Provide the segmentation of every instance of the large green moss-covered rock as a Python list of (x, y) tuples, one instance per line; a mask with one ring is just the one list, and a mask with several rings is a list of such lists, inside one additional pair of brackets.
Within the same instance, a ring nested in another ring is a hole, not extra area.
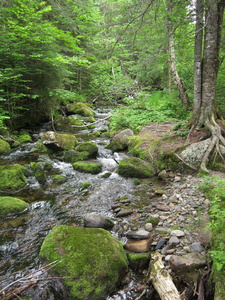
[(27, 183), (27, 181), (25, 175), (26, 170), (23, 166), (19, 165), (2, 165), (4, 166), (0, 166), (0, 190), (6, 191), (8, 190), (12, 191), (20, 189), (24, 187)]
[(130, 142), (129, 136), (130, 137), (134, 135), (133, 131), (129, 129), (125, 129), (114, 136), (113, 138), (107, 146), (106, 148), (110, 149), (115, 152), (115, 151), (119, 151), (123, 150), (127, 148)]
[(126, 158), (121, 161), (118, 166), (118, 174), (125, 177), (129, 177), (146, 178), (153, 176), (155, 172), (153, 166), (149, 163), (145, 161), (135, 157), (131, 158)]
[(90, 162), (85, 162), (79, 161), (77, 162), (76, 162), (72, 164), (74, 169), (78, 171), (86, 173), (97, 174), (101, 172), (102, 168), (102, 164), (101, 164), (97, 162), (96, 163)]
[(86, 104), (79, 102), (75, 103), (72, 103), (67, 105), (67, 112), (70, 114), (78, 114), (86, 117), (93, 116), (95, 114), (93, 110)]
[(49, 132), (44, 132), (40, 135), (44, 145), (50, 148), (51, 149), (57, 150), (61, 150), (65, 149), (66, 150), (73, 149), (78, 143), (77, 139), (76, 139), (75, 135), (71, 134), (67, 134), (59, 133), (51, 131), (47, 131)]
[(10, 147), (9, 143), (2, 139), (0, 139), (0, 154), (5, 154), (10, 152), (11, 151), (11, 147)]
[(75, 150), (81, 153), (83, 152), (87, 153), (87, 159), (90, 158), (96, 158), (96, 157), (98, 153), (98, 149), (97, 145), (93, 144), (95, 143), (89, 142), (86, 142), (82, 143), (77, 146), (76, 146)]
[(66, 131), (73, 132), (82, 129), (84, 129), (80, 127), (83, 126), (84, 126), (84, 122), (82, 121), (78, 118), (74, 119), (76, 118), (64, 117), (60, 117), (55, 120), (54, 123), (56, 130), (61, 131)]
[(118, 283), (126, 273), (128, 268), (126, 255), (123, 249), (122, 244), (107, 231), (103, 229), (95, 228), (72, 227), (64, 225), (57, 225), (45, 239), (40, 250), (40, 257), (48, 263), (55, 261), (60, 261), (50, 272), (64, 278), (65, 286), (68, 288), (70, 297), (69, 299), (80, 300), (88, 299), (95, 300), (105, 299), (108, 294), (112, 293)]
[(20, 199), (13, 197), (5, 196), (7, 197), (0, 197), (0, 215), (17, 214), (22, 212), (28, 208), (28, 204), (24, 201)]

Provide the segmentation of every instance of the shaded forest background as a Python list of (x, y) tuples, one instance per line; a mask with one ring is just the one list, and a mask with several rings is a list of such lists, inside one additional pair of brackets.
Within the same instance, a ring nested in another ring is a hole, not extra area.
[[(127, 106), (134, 105), (137, 113), (136, 120), (140, 110), (146, 109), (142, 120), (133, 123), (134, 130), (147, 122), (158, 120), (162, 122), (171, 118), (185, 119), (189, 117), (193, 101), (195, 22), (195, 12), (191, 1), (158, 1), (90, 0), (77, 1), (63, 0), (57, 1), (49, 0), (41, 2), (36, 0), (29, 1), (15, 0), (3, 0), (0, 5), (0, 26), (1, 30), (0, 41), (0, 127), (6, 126), (12, 129), (36, 125), (42, 121), (49, 120), (61, 112), (62, 106), (75, 101), (93, 103), (98, 106), (108, 104), (125, 103), (124, 112)], [(222, 114), (225, 114), (224, 97), (224, 41), (222, 38), (220, 56), (220, 66), (217, 83), (217, 102)], [(171, 33), (174, 44), (175, 70), (183, 84), (188, 98), (188, 105), (184, 105), (174, 74), (173, 56), (171, 56)], [(118, 115), (112, 123), (114, 127), (126, 127), (135, 116), (130, 116), (128, 111), (127, 115), (122, 124)]]

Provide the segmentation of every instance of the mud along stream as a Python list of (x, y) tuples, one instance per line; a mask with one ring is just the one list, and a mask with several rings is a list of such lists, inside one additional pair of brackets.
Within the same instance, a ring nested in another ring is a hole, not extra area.
[[(105, 133), (98, 136), (91, 134), (98, 131), (107, 132), (107, 121), (105, 118), (110, 112), (106, 110), (104, 111), (96, 111), (96, 120), (103, 120), (95, 124), (97, 126), (93, 129), (88, 129), (77, 131), (76, 136), (79, 142), (90, 141), (94, 143), (98, 146), (98, 155), (97, 160), (103, 164), (102, 172), (97, 175), (82, 173), (74, 170), (71, 164), (65, 162), (54, 154), (50, 156), (46, 156), (40, 153), (34, 152), (36, 145), (40, 139), (40, 132), (52, 130), (51, 123), (45, 125), (37, 131), (32, 133), (33, 143), (22, 144), (19, 148), (14, 149), (10, 154), (1, 158), (1, 164), (19, 164), (26, 165), (33, 161), (41, 161), (45, 160), (52, 163), (52, 167), (51, 171), (47, 172), (47, 180), (45, 184), (39, 184), (33, 175), (28, 177), (28, 185), (23, 189), (13, 194), (13, 196), (18, 197), (29, 203), (29, 210), (21, 215), (0, 219), (0, 289), (21, 277), (33, 272), (41, 267), (38, 255), (42, 241), (54, 226), (60, 224), (64, 224), (78, 226), (82, 226), (84, 216), (93, 213), (101, 214), (112, 218), (116, 224), (117, 220), (113, 214), (111, 207), (115, 202), (116, 199), (126, 196), (131, 200), (131, 206), (138, 211), (139, 205), (146, 205), (149, 203), (144, 203), (149, 189), (152, 184), (151, 179), (143, 181), (141, 185), (134, 185), (133, 179), (120, 177), (116, 171), (118, 162), (127, 155), (124, 153), (113, 153), (105, 148), (109, 141)], [(54, 291), (50, 298), (39, 297), (39, 289), (43, 290), (48, 283), (47, 280), (39, 283), (36, 287), (29, 290), (28, 295), (35, 299), (63, 299), (59, 290), (63, 287), (56, 283), (54, 289), (59, 291), (53, 297)], [(122, 290), (113, 296), (110, 296), (106, 299), (134, 299), (137, 297), (128, 291)], [(54, 174), (59, 174), (65, 177), (65, 182), (61, 183), (55, 183), (52, 178)], [(117, 231), (111, 233), (124, 242), (126, 239), (123, 235), (119, 235)], [(91, 185), (86, 188), (81, 185), (85, 182), (89, 182)], [(126, 224), (126, 220), (124, 217), (119, 226)], [(138, 280), (133, 276), (131, 280)], [(109, 177), (103, 175), (108, 173)], [(2, 192), (2, 196), (7, 195)]]

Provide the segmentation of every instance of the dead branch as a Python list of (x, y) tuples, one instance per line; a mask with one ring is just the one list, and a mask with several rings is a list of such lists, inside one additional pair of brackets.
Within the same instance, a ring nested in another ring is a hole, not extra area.
[(151, 281), (161, 300), (172, 300), (170, 299), (177, 300), (183, 300), (185, 299), (181, 296), (173, 282), (172, 278), (167, 270), (166, 270), (162, 261), (162, 255), (158, 252), (156, 252), (151, 255), (152, 260), (150, 262), (150, 274), (149, 278)]
[[(34, 285), (41, 281), (45, 280), (49, 280), (53, 278), (40, 278), (41, 275), (45, 273), (56, 265), (62, 261), (55, 261), (53, 262), (44, 266), (28, 275), (18, 279), (9, 284), (2, 289), (0, 291), (0, 295), (2, 295), (2, 300), (8, 300), (13, 298), (29, 288)], [(20, 285), (19, 287), (17, 286)]]

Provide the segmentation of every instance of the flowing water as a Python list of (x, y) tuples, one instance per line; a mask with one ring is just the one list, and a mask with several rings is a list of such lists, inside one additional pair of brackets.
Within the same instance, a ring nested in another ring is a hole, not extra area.
[[(91, 133), (101, 130), (107, 130), (107, 121), (105, 120), (96, 124), (96, 128), (91, 130), (85, 130), (79, 131), (76, 135), (79, 142), (90, 141), (95, 143), (98, 147), (99, 151), (97, 159), (104, 165), (101, 173), (97, 175), (86, 174), (75, 171), (70, 163), (66, 163), (56, 155), (48, 156), (34, 152), (35, 147), (39, 139), (39, 133), (42, 131), (52, 130), (51, 124), (46, 124), (37, 132), (33, 132), (33, 142), (25, 144), (14, 150), (7, 156), (1, 158), (0, 164), (28, 164), (32, 161), (41, 161), (45, 160), (53, 163), (53, 168), (47, 175), (47, 181), (44, 185), (40, 185), (32, 175), (28, 179), (29, 183), (26, 188), (12, 195), (23, 199), (29, 203), (29, 211), (16, 217), (6, 218), (0, 220), (0, 289), (6, 286), (17, 279), (37, 270), (42, 266), (38, 258), (38, 254), (43, 240), (49, 232), (55, 225), (62, 224), (75, 225), (82, 226), (83, 218), (86, 214), (96, 213), (108, 216), (115, 220), (111, 208), (117, 198), (126, 196), (130, 199), (132, 204), (138, 208), (139, 203), (144, 201), (147, 191), (151, 182), (148, 181), (140, 187), (134, 186), (133, 179), (120, 177), (116, 171), (117, 163), (128, 154), (122, 153), (114, 153), (104, 148), (109, 141), (107, 136), (103, 133), (100, 137), (94, 137)], [(30, 295), (35, 299), (63, 299), (63, 293), (59, 282), (55, 290), (59, 289), (56, 296), (40, 293), (41, 288), (43, 290), (44, 283), (40, 283), (38, 288), (30, 290)], [(121, 290), (113, 296), (106, 299), (135, 299), (132, 293)], [(60, 184), (55, 184), (52, 178), (53, 174), (62, 174), (65, 178), (65, 182)], [(110, 112), (106, 110), (100, 112), (96, 111), (96, 119), (104, 119)], [(89, 182), (91, 186), (85, 189), (80, 185), (85, 182)], [(113, 232), (113, 234), (122, 240), (126, 239), (122, 236), (118, 237), (117, 233)], [(111, 174), (108, 178), (104, 178), (104, 174), (108, 172)], [(131, 278), (130, 285), (133, 284)]]

